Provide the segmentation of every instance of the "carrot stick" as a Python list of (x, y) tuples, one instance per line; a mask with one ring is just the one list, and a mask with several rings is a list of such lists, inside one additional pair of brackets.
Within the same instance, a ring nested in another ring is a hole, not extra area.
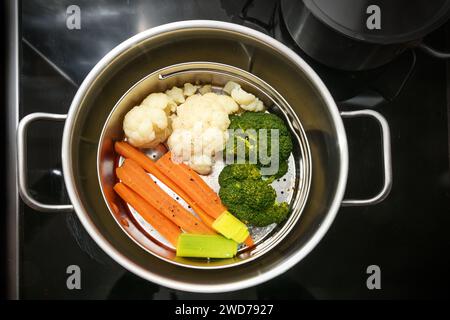
[(189, 177), (182, 172), (178, 172), (172, 168), (167, 167), (165, 164), (158, 163), (162, 172), (172, 180), (175, 180), (178, 186), (184, 190), (189, 190), (190, 197), (201, 207), (204, 211), (214, 219), (216, 219), (222, 212), (211, 199), (206, 197), (198, 187), (194, 181), (189, 179)]
[(252, 239), (250, 235), (249, 235), (244, 242), (244, 244), (248, 247), (253, 247), (254, 245), (253, 239)]
[[(212, 190), (210, 186), (192, 169), (184, 163), (176, 163), (172, 160), (171, 156), (171, 152), (167, 152), (166, 154), (157, 161), (157, 163), (166, 163), (173, 168), (174, 167), (179, 165), (180, 169), (197, 183), (203, 193), (211, 198), (215, 202), (223, 206), (221, 202), (220, 198), (214, 190)], [(224, 206), (222, 210), (227, 210)]]
[[(222, 214), (226, 209), (222, 204), (218, 195), (193, 171), (183, 164), (178, 164), (173, 162), (170, 157), (170, 153), (168, 153), (156, 162), (159, 170), (177, 184), (182, 190), (189, 190), (189, 195), (193, 200), (197, 202), (200, 207), (213, 218), (216, 218)], [(202, 184), (197, 183), (198, 179), (202, 180)], [(205, 184), (207, 188), (204, 187)]]
[[(208, 215), (216, 219), (223, 211), (227, 210), (221, 205), (214, 209), (215, 205), (212, 207), (207, 203), (211, 203), (211, 198), (215, 203), (220, 202), (220, 199), (216, 193), (194, 172), (188, 167), (184, 165), (183, 176), (187, 178), (193, 177), (197, 181), (201, 180), (202, 188), (194, 192), (199, 195), (190, 195), (179, 186), (180, 185), (174, 182), (180, 177), (169, 177), (166, 175), (167, 171), (171, 171), (165, 165), (161, 168), (158, 164), (159, 160), (156, 164), (143, 153), (125, 142), (115, 142), (115, 148), (116, 152), (123, 156), (134, 160), (148, 172), (152, 174), (176, 193), (187, 202), (202, 219), (208, 225), (212, 224), (213, 220), (206, 217)], [(209, 190), (207, 202), (198, 197), (201, 194), (206, 194), (203, 192), (199, 193), (201, 189), (205, 189)], [(167, 156), (171, 162), (167, 165), (177, 165), (170, 160), (170, 154), (163, 157), (163, 158)], [(218, 211), (220, 212), (209, 212), (209, 210)], [(200, 200), (201, 201), (196, 201), (195, 197)], [(191, 170), (191, 173), (186, 170)], [(190, 190), (190, 188), (184, 190)]]
[(213, 226), (214, 220), (214, 219), (199, 207), (198, 206), (194, 207), (193, 207), (191, 203), (191, 207), (192, 207), (194, 211), (207, 226), (212, 230), (214, 230)]
[(126, 202), (132, 206), (147, 222), (151, 224), (153, 228), (157, 231), (173, 245), (176, 247), (177, 245), (178, 238), (181, 233), (180, 228), (171, 221), (164, 216), (159, 212), (152, 206), (145, 201), (145, 200), (132, 190), (122, 183), (117, 183), (114, 187), (114, 189), (119, 196)]
[[(162, 158), (155, 163), (143, 153), (126, 142), (115, 142), (115, 151), (126, 158), (130, 158), (136, 162), (148, 172), (157, 178), (187, 202), (204, 223), (212, 230), (214, 230), (213, 226), (214, 220), (222, 214), (226, 209), (221, 202), (220, 198), (198, 174), (186, 165), (182, 163), (179, 164), (172, 161), (170, 152), (166, 153)], [(248, 247), (255, 245), (249, 236), (245, 242)]]
[(191, 206), (194, 211), (201, 219), (206, 225), (212, 229), (212, 224), (214, 221), (189, 195), (170, 179), (166, 176), (159, 170), (157, 165), (148, 157), (146, 155), (129, 144), (125, 142), (115, 142), (115, 151), (119, 154), (126, 158), (132, 159), (135, 161), (149, 173), (153, 175), (178, 195)]
[(158, 176), (163, 175), (159, 171), (155, 163), (147, 156), (143, 153), (126, 142), (115, 142), (115, 151), (119, 154), (126, 158), (130, 158), (139, 164), (143, 168), (148, 172), (154, 175), (160, 180), (163, 180)]
[(116, 174), (121, 181), (137, 193), (149, 203), (169, 219), (182, 228), (185, 232), (200, 234), (215, 234), (215, 232), (209, 228), (201, 221), (190, 213), (177, 202), (163, 191), (145, 172), (136, 162), (131, 159), (126, 159), (122, 166), (116, 169)]

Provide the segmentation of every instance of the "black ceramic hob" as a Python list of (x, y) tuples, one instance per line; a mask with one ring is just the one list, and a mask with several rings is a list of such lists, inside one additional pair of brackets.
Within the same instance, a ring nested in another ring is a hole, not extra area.
[[(19, 200), (15, 210), (7, 210), (8, 221), (16, 221), (17, 235), (10, 231), (7, 244), (9, 253), (8, 268), (8, 282), (14, 286), (10, 297), (49, 299), (94, 299), (127, 298), (162, 299), (205, 298), (236, 299), (269, 299), (424, 298), (449, 297), (450, 280), (447, 274), (450, 267), (450, 194), (448, 113), (450, 102), (449, 66), (442, 60), (436, 60), (420, 52), (407, 51), (390, 64), (370, 71), (344, 72), (323, 66), (308, 57), (298, 49), (287, 31), (274, 1), (207, 0), (201, 1), (127, 0), (64, 0), (60, 1), (22, 0), (18, 7), (19, 68), (18, 73), (18, 118), (37, 111), (65, 114), (78, 87), (91, 68), (110, 50), (119, 43), (142, 30), (173, 21), (192, 19), (214, 19), (242, 24), (267, 33), (291, 47), (315, 69), (328, 87), (342, 110), (374, 108), (385, 116), (390, 125), (392, 138), (393, 188), (388, 198), (380, 204), (369, 207), (341, 208), (331, 228), (317, 247), (302, 261), (284, 274), (262, 285), (236, 292), (205, 295), (174, 291), (143, 280), (125, 270), (107, 256), (85, 232), (74, 213), (58, 214), (36, 212)], [(28, 167), (30, 187), (34, 196), (44, 202), (57, 203), (68, 202), (62, 179), (60, 153), (62, 124), (38, 122), (29, 129)], [(370, 119), (345, 120), (350, 150), (350, 169), (347, 196), (363, 197), (373, 195), (381, 186), (380, 130)], [(450, 33), (449, 23), (424, 39), (428, 43), (440, 49), (447, 49)], [(71, 265), (79, 266), (82, 273), (81, 290), (69, 290), (66, 285), (67, 269)], [(375, 264), (381, 269), (381, 290), (368, 290), (366, 268)], [(81, 10), (81, 29), (68, 30), (66, 8), (76, 4)], [(9, 188), (6, 194), (11, 205), (19, 196)]]

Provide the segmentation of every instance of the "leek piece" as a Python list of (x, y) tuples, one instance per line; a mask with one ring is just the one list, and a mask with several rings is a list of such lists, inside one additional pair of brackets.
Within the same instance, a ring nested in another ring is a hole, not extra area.
[(178, 239), (176, 251), (176, 255), (182, 257), (212, 258), (231, 258), (237, 254), (237, 243), (222, 236), (218, 235), (206, 235), (182, 233)]
[(213, 222), (212, 227), (217, 231), (227, 238), (235, 241), (238, 243), (244, 242), (249, 235), (249, 232), (247, 226), (229, 212), (225, 211)]

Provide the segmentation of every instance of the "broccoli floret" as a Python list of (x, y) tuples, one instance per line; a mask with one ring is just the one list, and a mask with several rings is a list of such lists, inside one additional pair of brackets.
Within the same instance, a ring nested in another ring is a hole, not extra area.
[(281, 118), (274, 114), (262, 112), (245, 112), (240, 115), (234, 115), (230, 117), (231, 122), (230, 124), (230, 128), (235, 129), (240, 129), (245, 130), (251, 128), (256, 130), (263, 129), (279, 129), (280, 135), (288, 135), (289, 131), (284, 122)]
[(232, 164), (224, 167), (220, 174), (218, 178), (219, 184), (222, 188), (223, 187), (228, 184), (239, 181), (247, 180), (260, 180), (261, 176), (259, 169), (256, 165), (252, 164)]
[(279, 137), (279, 159), (282, 160), (287, 160), (293, 149), (293, 144), (290, 135), (283, 135)]
[(284, 176), (287, 172), (289, 168), (288, 161), (283, 161), (279, 163), (279, 168), (277, 172), (274, 176), (275, 179), (278, 179)]
[(239, 219), (247, 223), (251, 223), (253, 217), (258, 213), (264, 211), (275, 203), (276, 193), (272, 186), (271, 186), (262, 180), (245, 180), (243, 181), (237, 181), (226, 185), (219, 190), (219, 195), (223, 203), (228, 209), (233, 214)]
[[(267, 143), (266, 151), (269, 158), (271, 157), (271, 129), (279, 129), (279, 159), (282, 161), (287, 159), (292, 151), (293, 147), (292, 140), (288, 129), (282, 119), (273, 114), (261, 112), (245, 112), (241, 115), (234, 115), (230, 117), (231, 122), (229, 128), (234, 130), (241, 129), (244, 135), (242, 136), (236, 133), (233, 137), (234, 139), (234, 146), (233, 150), (227, 150), (227, 152), (236, 155), (238, 142), (244, 140), (245, 150), (245, 157), (248, 158), (253, 151), (257, 156), (257, 150), (264, 147)], [(259, 130), (266, 129), (267, 131), (267, 141), (260, 139)], [(256, 130), (256, 136), (251, 130)], [(261, 161), (265, 163), (267, 161)]]
[(288, 162), (286, 161), (281, 161), (280, 163), (279, 161), (279, 166), (278, 171), (274, 174), (269, 176), (265, 176), (265, 178), (267, 178), (268, 183), (270, 183), (277, 179), (278, 179), (284, 176), (287, 172), (289, 168)]
[(261, 227), (269, 225), (273, 223), (279, 223), (286, 219), (289, 211), (287, 202), (279, 203), (275, 202), (276, 194), (272, 186), (260, 178), (262, 180), (252, 180), (248, 179), (241, 181), (230, 182), (220, 188), (219, 195), (222, 201), (227, 207), (229, 211), (239, 219), (254, 226)]
[[(292, 141), (291, 137), (287, 135), (279, 135), (278, 140), (278, 153), (280, 162), (288, 159), (291, 153), (293, 148)], [(265, 148), (267, 155), (259, 159), (264, 165), (270, 165), (270, 163), (268, 164), (267, 163), (271, 158), (272, 149), (271, 146), (272, 141), (269, 133), (267, 136), (267, 140), (265, 139), (257, 140), (259, 141), (258, 148)], [(267, 143), (267, 147), (265, 146)]]
[(288, 214), (289, 210), (288, 204), (285, 202), (281, 203), (275, 203), (271, 206), (265, 210), (260, 212), (255, 215), (253, 215), (249, 221), (249, 223), (255, 226), (259, 227), (263, 227), (269, 225), (273, 223), (279, 223), (285, 220)]
[[(219, 176), (219, 183), (221, 187), (219, 194), (222, 201), (231, 213), (241, 220), (252, 225), (260, 227), (283, 221), (287, 217), (289, 210), (288, 203), (275, 203), (276, 193), (270, 183), (286, 174), (289, 168), (287, 160), (293, 148), (291, 137), (287, 128), (282, 119), (272, 114), (257, 112), (246, 112), (239, 116), (237, 115), (230, 116), (230, 129), (241, 129), (245, 136), (234, 135), (234, 150), (225, 150), (237, 157), (237, 142), (240, 138), (244, 142), (246, 159), (254, 151), (258, 151), (260, 147), (267, 143), (266, 150), (270, 158), (271, 146), (270, 129), (279, 129), (279, 169), (275, 175), (262, 177), (259, 168), (270, 165), (270, 159), (258, 159), (258, 164), (235, 164), (226, 166)], [(251, 130), (267, 129), (268, 138), (266, 142), (260, 140), (257, 134), (252, 134)]]

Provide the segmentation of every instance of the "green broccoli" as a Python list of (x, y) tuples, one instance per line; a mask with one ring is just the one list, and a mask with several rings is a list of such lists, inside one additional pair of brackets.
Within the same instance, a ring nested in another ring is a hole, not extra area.
[(280, 203), (275, 202), (276, 192), (270, 184), (273, 180), (273, 175), (270, 179), (263, 180), (256, 165), (248, 164), (233, 164), (225, 167), (219, 176), (219, 183), (221, 187), (219, 191), (219, 195), (222, 201), (229, 211), (239, 219), (254, 226), (260, 227), (282, 222), (287, 217), (289, 210), (288, 204), (284, 202)]
[(245, 112), (240, 115), (234, 115), (230, 116), (231, 122), (229, 128), (234, 129), (239, 129), (246, 130), (251, 128), (256, 130), (263, 129), (279, 129), (280, 135), (288, 135), (289, 131), (284, 122), (281, 118), (274, 114), (262, 112)]
[(279, 203), (275, 202), (274, 204), (265, 210), (260, 212), (255, 215), (251, 217), (251, 224), (258, 227), (261, 227), (269, 225), (273, 223), (279, 223), (286, 219), (289, 211), (289, 205), (285, 202)]
[(276, 174), (274, 175), (275, 179), (278, 179), (282, 177), (288, 172), (289, 166), (288, 161), (283, 161), (279, 163), (279, 168)]
[(288, 161), (281, 161), (280, 163), (279, 161), (279, 166), (278, 171), (274, 174), (269, 176), (265, 176), (265, 177), (269, 183), (273, 182), (273, 181), (282, 177), (286, 174), (289, 168)]
[[(258, 164), (234, 164), (226, 166), (219, 175), (219, 183), (221, 187), (219, 194), (222, 201), (231, 213), (241, 220), (252, 225), (260, 227), (283, 221), (287, 217), (289, 210), (288, 203), (276, 203), (276, 193), (270, 183), (286, 174), (289, 168), (287, 160), (293, 149), (293, 143), (288, 129), (283, 120), (276, 115), (262, 112), (245, 112), (240, 115), (234, 115), (230, 116), (231, 123), (229, 129), (242, 130), (243, 135), (236, 134), (230, 138), (234, 145), (232, 149), (227, 148), (226, 151), (236, 159), (238, 140), (244, 143), (246, 161), (252, 154), (258, 160)], [(279, 168), (276, 174), (262, 178), (260, 168), (271, 165), (271, 129), (278, 129), (279, 145)], [(268, 158), (264, 159), (260, 158), (258, 152), (259, 148), (266, 148)], [(259, 129), (267, 129), (267, 140), (261, 139)]]
[[(279, 129), (279, 161), (287, 160), (293, 148), (292, 140), (288, 129), (282, 119), (273, 114), (261, 112), (245, 112), (240, 115), (234, 115), (230, 116), (231, 123), (230, 124), (229, 129), (238, 130), (242, 130), (243, 135), (239, 135), (236, 131), (233, 137), (233, 146), (232, 150), (226, 150), (228, 154), (237, 155), (237, 151), (238, 141), (243, 140), (245, 148), (245, 157), (249, 158), (251, 154), (258, 156), (258, 149), (266, 147), (266, 150), (268, 159), (257, 159), (264, 165), (268, 165), (271, 157), (271, 129)], [(259, 130), (266, 129), (267, 131), (267, 140), (260, 138)], [(255, 129), (255, 132), (250, 131)]]
[(247, 223), (252, 224), (253, 218), (255, 214), (264, 211), (275, 203), (276, 193), (272, 186), (271, 186), (262, 180), (243, 180), (230, 183), (220, 188), (219, 195), (223, 203), (228, 209), (233, 214), (239, 219)]
[(246, 179), (251, 180), (260, 180), (261, 176), (258, 166), (251, 164), (232, 164), (224, 167), (220, 174), (218, 178), (219, 184), (222, 188), (226, 185), (234, 182), (246, 180)]

